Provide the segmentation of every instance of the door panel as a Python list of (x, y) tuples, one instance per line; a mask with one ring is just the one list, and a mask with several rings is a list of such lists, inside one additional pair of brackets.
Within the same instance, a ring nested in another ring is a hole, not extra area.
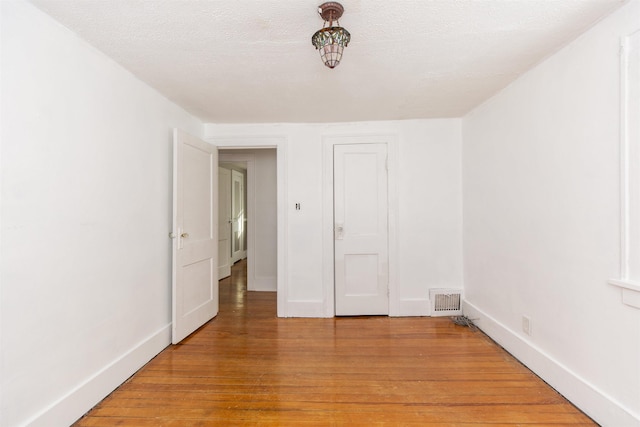
[(226, 168), (218, 167), (219, 187), (219, 206), (218, 229), (219, 234), (218, 247), (218, 280), (230, 276), (231, 272), (231, 170)]
[(183, 305), (185, 313), (189, 314), (198, 309), (204, 304), (207, 304), (213, 297), (210, 286), (208, 285), (212, 259), (204, 259), (185, 266), (183, 274), (184, 283), (183, 298)]
[(346, 254), (344, 261), (345, 287), (344, 293), (347, 297), (366, 296), (375, 296), (378, 292), (378, 254)]
[(174, 222), (172, 305), (172, 341), (175, 345), (218, 313), (217, 246), (218, 248), (217, 151), (216, 147), (176, 129), (174, 133), (174, 196), (173, 200)]
[(210, 202), (210, 198), (212, 193), (211, 168), (211, 156), (209, 152), (189, 144), (185, 143), (182, 147), (182, 154), (183, 166), (188, 169), (183, 171), (183, 183), (182, 187), (183, 195), (183, 230), (188, 230), (189, 238), (190, 243), (210, 239), (212, 235), (212, 207)]
[(335, 240), (334, 247), (335, 295), (336, 315), (367, 315), (388, 314), (388, 211), (386, 162), (387, 154), (386, 144), (347, 144), (334, 146), (334, 206)]

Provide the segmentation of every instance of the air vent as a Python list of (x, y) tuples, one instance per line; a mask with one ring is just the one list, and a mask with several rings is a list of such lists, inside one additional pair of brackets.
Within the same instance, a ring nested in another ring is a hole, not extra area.
[(462, 291), (458, 289), (431, 289), (430, 292), (431, 316), (435, 317), (440, 316), (457, 316), (462, 315), (462, 309), (461, 305), (462, 301)]

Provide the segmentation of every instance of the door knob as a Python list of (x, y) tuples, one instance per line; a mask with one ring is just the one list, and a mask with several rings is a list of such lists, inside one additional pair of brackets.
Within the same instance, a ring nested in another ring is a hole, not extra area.
[(187, 233), (182, 233), (181, 236), (183, 238), (188, 238), (189, 236), (189, 234)]

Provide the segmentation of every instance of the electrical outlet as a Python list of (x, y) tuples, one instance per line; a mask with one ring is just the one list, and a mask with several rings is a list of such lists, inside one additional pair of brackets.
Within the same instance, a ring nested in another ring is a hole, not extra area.
[(530, 335), (531, 335), (532, 329), (531, 319), (527, 316), (522, 316), (522, 329), (525, 334)]

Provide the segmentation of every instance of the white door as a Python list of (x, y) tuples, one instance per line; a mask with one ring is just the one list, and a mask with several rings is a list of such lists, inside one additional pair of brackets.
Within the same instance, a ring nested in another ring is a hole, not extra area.
[(231, 172), (232, 183), (231, 187), (232, 199), (232, 240), (231, 261), (234, 263), (244, 258), (244, 244), (245, 238), (244, 234), (245, 224), (244, 197), (244, 174), (233, 169)]
[(387, 144), (347, 144), (334, 146), (334, 203), (335, 305), (336, 315), (387, 315), (389, 311), (388, 284), (388, 209), (387, 186)]
[(218, 171), (218, 185), (219, 193), (218, 198), (219, 202), (218, 229), (218, 280), (230, 276), (231, 272), (231, 180), (231, 170), (219, 166)]
[(218, 311), (217, 248), (218, 243), (217, 172), (218, 163), (216, 147), (177, 129), (174, 132), (174, 184), (173, 210), (174, 217), (173, 268), (172, 329), (172, 341), (175, 345), (216, 315)]

